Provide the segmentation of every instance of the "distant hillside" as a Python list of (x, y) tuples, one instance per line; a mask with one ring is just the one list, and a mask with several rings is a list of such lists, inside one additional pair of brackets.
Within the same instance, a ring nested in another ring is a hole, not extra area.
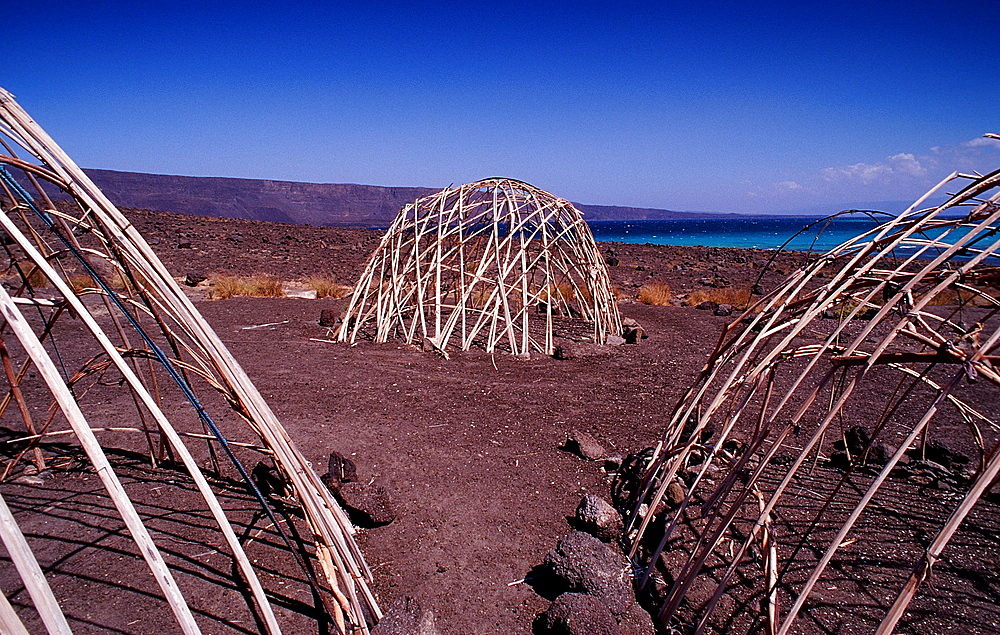
[[(124, 207), (141, 208), (180, 213), (325, 226), (372, 226), (387, 225), (405, 204), (438, 191), (432, 188), (410, 187), (390, 187), (350, 184), (325, 184), (215, 177), (196, 177), (161, 175), (93, 169), (86, 169), (87, 173), (115, 204)], [(714, 216), (710, 214), (639, 208), (576, 204), (588, 220), (607, 220), (701, 218)]]

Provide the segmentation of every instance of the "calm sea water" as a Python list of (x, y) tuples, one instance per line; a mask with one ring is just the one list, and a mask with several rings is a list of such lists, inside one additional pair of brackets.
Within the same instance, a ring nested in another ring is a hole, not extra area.
[(694, 245), (725, 247), (774, 249), (792, 239), (785, 249), (824, 252), (876, 226), (877, 221), (867, 218), (839, 218), (830, 222), (804, 217), (755, 217), (731, 218), (721, 219), (602, 221), (588, 222), (596, 240), (601, 241), (689, 246)]

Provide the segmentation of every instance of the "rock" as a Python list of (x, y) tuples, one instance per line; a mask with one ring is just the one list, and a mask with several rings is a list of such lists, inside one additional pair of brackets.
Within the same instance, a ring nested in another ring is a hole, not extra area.
[(351, 459), (335, 451), (330, 453), (328, 464), (328, 470), (332, 481), (339, 483), (358, 482), (356, 465)]
[[(958, 465), (963, 465), (970, 462), (969, 457), (962, 453), (952, 449), (937, 439), (931, 439), (927, 444), (924, 450), (927, 460), (936, 462), (942, 465), (949, 470), (955, 469)], [(919, 456), (919, 448), (909, 451), (913, 456)]]
[(728, 316), (732, 315), (733, 311), (733, 306), (728, 304), (721, 304), (716, 307), (714, 311), (714, 315), (719, 316)]
[(554, 576), (563, 582), (570, 591), (587, 593), (604, 601), (616, 616), (624, 615), (635, 602), (631, 584), (629, 566), (624, 557), (596, 538), (583, 532), (572, 532), (559, 541), (556, 548), (546, 555), (544, 562)]
[(410, 597), (402, 597), (393, 602), (385, 612), (381, 620), (371, 631), (371, 635), (440, 635), (433, 612), (429, 609), (422, 609), (417, 599)]
[(568, 344), (559, 344), (554, 347), (553, 358), (559, 360), (570, 360), (575, 358), (576, 356), (572, 346)]
[(340, 313), (333, 309), (323, 309), (320, 314), (319, 325), (323, 327), (334, 327), (340, 324), (342, 320)]
[(631, 344), (637, 344), (639, 340), (648, 338), (648, 336), (636, 320), (629, 318), (623, 318), (622, 322), (623, 328), (622, 336), (626, 343)]
[(563, 635), (621, 635), (617, 621), (606, 604), (593, 596), (579, 593), (564, 593), (553, 602), (542, 616), (542, 632)]
[(251, 475), (257, 487), (265, 496), (272, 495), (283, 497), (288, 494), (286, 484), (278, 471), (263, 462), (258, 462), (251, 472)]
[(191, 287), (195, 287), (199, 284), (207, 279), (207, 277), (201, 273), (197, 272), (188, 272), (185, 277), (184, 282), (185, 285)]
[(583, 497), (576, 510), (575, 520), (578, 528), (594, 536), (604, 542), (616, 541), (620, 539), (624, 530), (622, 516), (612, 505), (597, 495), (588, 494)]
[(701, 310), (715, 311), (719, 307), (718, 303), (709, 300), (702, 302), (695, 307), (696, 309)]
[(360, 526), (373, 527), (391, 523), (396, 519), (395, 498), (390, 489), (378, 484), (367, 484), (356, 482), (348, 482), (340, 485), (334, 492), (354, 522)]
[(567, 436), (564, 448), (574, 453), (583, 458), (590, 460), (599, 460), (604, 458), (608, 453), (605, 447), (591, 435), (577, 430), (572, 430)]
[(760, 284), (754, 284), (751, 289), (752, 295), (757, 295), (759, 296), (764, 295), (764, 287)]
[(622, 464), (623, 459), (620, 455), (616, 455), (605, 458), (603, 467), (604, 471), (609, 473), (618, 471)]
[(608, 346), (618, 346), (626, 343), (626, 339), (620, 336), (612, 335), (608, 335), (604, 343)]
[(665, 493), (666, 500), (667, 500), (675, 507), (681, 504), (686, 496), (686, 492), (683, 486), (676, 480), (673, 480), (668, 486)]
[(607, 266), (611, 267), (615, 267), (619, 265), (619, 259), (612, 253), (610, 253), (605, 256), (605, 261)]
[(189, 241), (183, 241), (185, 242), (180, 242), (177, 244), (177, 248), (180, 249), (192, 249), (192, 243)]
[(621, 635), (652, 635), (657, 631), (650, 614), (637, 603), (633, 603), (625, 613), (618, 617), (619, 623), (619, 628)]

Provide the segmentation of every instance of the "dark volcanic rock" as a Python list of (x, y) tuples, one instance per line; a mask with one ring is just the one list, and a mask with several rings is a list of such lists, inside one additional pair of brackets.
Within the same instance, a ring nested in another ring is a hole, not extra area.
[(385, 612), (381, 621), (371, 630), (371, 635), (440, 635), (440, 631), (437, 627), (434, 614), (430, 609), (422, 609), (417, 599), (410, 597), (402, 597), (393, 602)]
[(719, 304), (714, 310), (714, 315), (719, 316), (730, 316), (733, 312), (733, 306), (728, 304)]
[(576, 510), (575, 520), (578, 528), (592, 535), (605, 542), (615, 541), (621, 538), (623, 531), (623, 520), (619, 512), (607, 502), (595, 494), (587, 494), (582, 499)]
[(608, 455), (608, 451), (599, 441), (589, 434), (576, 430), (572, 430), (568, 435), (564, 447), (565, 449), (576, 454), (581, 457), (590, 460), (598, 460), (602, 459)]
[(359, 525), (370, 527), (388, 524), (396, 520), (395, 498), (390, 489), (378, 484), (367, 484), (355, 482), (342, 483), (335, 493), (353, 521)]
[(622, 336), (627, 344), (637, 344), (642, 339), (647, 339), (648, 336), (636, 320), (627, 317), (622, 319), (623, 331)]
[(185, 277), (184, 282), (185, 286), (194, 287), (207, 279), (205, 275), (199, 272), (188, 272)]
[(328, 471), (332, 481), (339, 483), (358, 482), (356, 464), (349, 458), (333, 450), (330, 454), (328, 462)]
[(621, 635), (617, 621), (606, 604), (593, 596), (579, 593), (565, 593), (558, 597), (549, 607), (541, 617), (543, 632), (555, 635)]
[(718, 302), (710, 301), (705, 301), (697, 305), (695, 309), (702, 310), (715, 311), (719, 306)]
[(616, 616), (625, 614), (635, 602), (630, 581), (630, 573), (628, 564), (622, 556), (610, 547), (591, 535), (581, 532), (572, 532), (559, 541), (555, 550), (550, 551), (546, 556), (544, 562), (554, 576), (562, 581), (569, 590), (588, 593), (605, 602)]
[(341, 315), (339, 311), (332, 309), (323, 309), (320, 314), (319, 325), (323, 327), (335, 327), (341, 323)]

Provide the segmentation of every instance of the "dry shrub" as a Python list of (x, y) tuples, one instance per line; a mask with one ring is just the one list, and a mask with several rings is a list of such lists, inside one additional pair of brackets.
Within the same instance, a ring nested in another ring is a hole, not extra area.
[(34, 263), (29, 260), (25, 260), (17, 263), (16, 267), (13, 263), (7, 272), (18, 277), (18, 281), (14, 284), (20, 284), (24, 282), (24, 277), (32, 288), (44, 288), (48, 286), (48, 280), (44, 273)]
[(568, 282), (560, 282), (549, 286), (546, 293), (546, 297), (556, 302), (571, 302), (578, 299), (574, 286)]
[(336, 299), (343, 298), (349, 295), (353, 292), (353, 288), (339, 283), (330, 278), (319, 276), (313, 276), (305, 280), (306, 286), (317, 293), (317, 298), (323, 298), (328, 297)]
[(78, 294), (86, 290), (93, 290), (98, 288), (98, 286), (90, 275), (79, 273), (74, 273), (66, 275), (66, 281), (74, 293)]
[(748, 305), (751, 300), (751, 290), (744, 287), (724, 287), (726, 288), (700, 289), (695, 291), (688, 295), (685, 301), (688, 306), (696, 306), (706, 301), (711, 301), (720, 304), (727, 304), (736, 307), (743, 307)]
[(225, 299), (237, 296), (264, 297), (284, 297), (284, 292), (280, 280), (272, 276), (262, 274), (248, 277), (230, 276), (211, 277), (212, 288), (209, 296), (216, 299)]
[(639, 290), (637, 299), (641, 303), (660, 306), (669, 305), (672, 299), (672, 290), (668, 284), (660, 282), (654, 282), (642, 286)]
[[(961, 305), (984, 306), (991, 306), (992, 302), (987, 298), (968, 290), (961, 290), (949, 288), (940, 292), (929, 300), (926, 306), (957, 306)], [(921, 299), (915, 295), (914, 300), (918, 302)]]

